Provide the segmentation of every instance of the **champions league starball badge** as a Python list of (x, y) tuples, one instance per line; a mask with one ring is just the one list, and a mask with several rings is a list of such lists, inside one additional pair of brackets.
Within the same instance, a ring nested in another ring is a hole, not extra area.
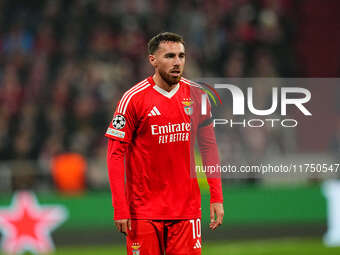
[(113, 119), (112, 122), (113, 128), (117, 129), (121, 129), (124, 128), (125, 124), (126, 124), (126, 120), (125, 120), (124, 116), (120, 115), (116, 115)]

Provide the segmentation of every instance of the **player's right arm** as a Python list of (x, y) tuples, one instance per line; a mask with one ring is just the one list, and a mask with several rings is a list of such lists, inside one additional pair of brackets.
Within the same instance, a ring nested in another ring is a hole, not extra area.
[(108, 168), (109, 180), (112, 196), (112, 201), (114, 209), (114, 216), (115, 224), (118, 230), (123, 233), (127, 234), (127, 230), (128, 226), (131, 230), (130, 219), (130, 215), (127, 201), (126, 196), (125, 183), (124, 179), (125, 175), (124, 170), (124, 157), (127, 150), (128, 144), (117, 140), (109, 139), (108, 143), (107, 164)]
[(112, 197), (112, 203), (114, 210), (114, 219), (117, 229), (121, 232), (127, 234), (127, 230), (130, 226), (130, 215), (127, 197), (127, 192), (125, 182), (125, 177), (124, 158), (136, 127), (136, 115), (131, 97), (127, 97), (127, 92), (119, 102), (112, 120), (105, 135), (106, 137), (110, 138), (108, 142), (107, 157), (107, 161), (109, 180)]

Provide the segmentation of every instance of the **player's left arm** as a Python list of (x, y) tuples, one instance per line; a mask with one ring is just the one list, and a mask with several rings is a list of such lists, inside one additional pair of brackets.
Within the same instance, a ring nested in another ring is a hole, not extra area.
[[(202, 158), (203, 166), (215, 166), (220, 165), (219, 155), (213, 126), (208, 119), (201, 124), (198, 131), (198, 143)], [(222, 224), (224, 215), (223, 200), (222, 186), (221, 179), (221, 173), (217, 171), (213, 173), (206, 173), (207, 179), (209, 185), (210, 193), (210, 215), (211, 221), (209, 226), (213, 231)]]

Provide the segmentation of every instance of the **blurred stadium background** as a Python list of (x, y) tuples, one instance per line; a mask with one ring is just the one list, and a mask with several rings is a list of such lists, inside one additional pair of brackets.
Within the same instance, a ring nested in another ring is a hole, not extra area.
[[(108, 0), (22, 1), (0, 0), (0, 207), (8, 206), (16, 190), (31, 190), (36, 193), (41, 204), (62, 204), (69, 210), (70, 218), (52, 234), (60, 254), (123, 254), (123, 237), (113, 229), (111, 201), (106, 170), (106, 141), (103, 135), (112, 116), (113, 108), (126, 89), (153, 72), (147, 61), (146, 42), (160, 31), (171, 31), (183, 35), (186, 42), (187, 60), (185, 76), (189, 78), (208, 77), (302, 77), (338, 77), (340, 73), (340, 44), (339, 21), (340, 2), (329, 0), (200, 0), (182, 1), (144, 0), (112, 1)], [(245, 180), (224, 179), (225, 213), (224, 225), (214, 233), (207, 231), (209, 194), (202, 184), (203, 220), (204, 241), (209, 241), (203, 252), (208, 254), (340, 254), (337, 248), (325, 248), (321, 243), (327, 224), (327, 204), (321, 188), (321, 180), (317, 178), (266, 180), (250, 178)], [(286, 162), (294, 161), (306, 162), (317, 159), (332, 162), (340, 157), (340, 86), (311, 86), (314, 97), (310, 105), (311, 111), (322, 115), (322, 120), (316, 118), (288, 133), (278, 130), (255, 129), (251, 130), (233, 129), (217, 134), (223, 162), (251, 162), (256, 159), (279, 158)], [(258, 104), (266, 104), (268, 90), (258, 89)]]

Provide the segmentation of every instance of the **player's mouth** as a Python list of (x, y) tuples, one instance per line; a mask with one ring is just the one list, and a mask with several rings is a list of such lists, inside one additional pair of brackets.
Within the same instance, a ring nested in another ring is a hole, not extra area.
[(181, 74), (180, 70), (173, 70), (171, 71), (170, 72), (170, 73), (176, 76), (180, 75)]

